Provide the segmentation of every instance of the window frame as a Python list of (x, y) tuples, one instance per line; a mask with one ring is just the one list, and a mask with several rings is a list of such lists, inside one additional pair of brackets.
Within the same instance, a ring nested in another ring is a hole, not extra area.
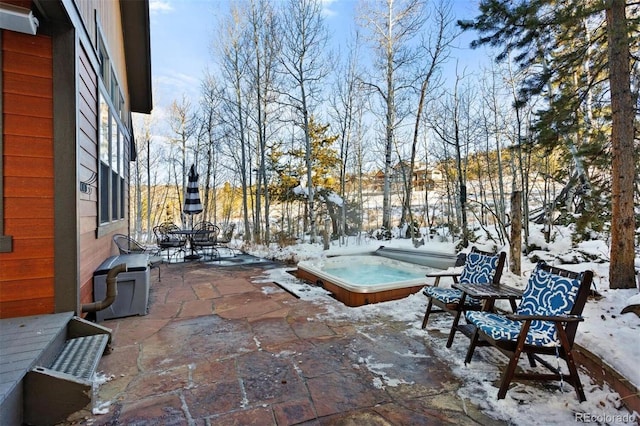
[(98, 153), (97, 158), (98, 192), (97, 201), (98, 205), (97, 214), (98, 235), (101, 228), (109, 227), (111, 224), (123, 222), (126, 218), (126, 193), (127, 169), (126, 152), (124, 148), (129, 141), (130, 135), (122, 119), (124, 104), (124, 97), (109, 55), (100, 26), (96, 24), (96, 46), (99, 68), (98, 72), (97, 115), (98, 138), (97, 143)]
[(99, 122), (98, 127), (98, 222), (100, 227), (125, 219), (126, 188), (125, 184), (127, 173), (126, 150), (128, 139), (126, 128), (114, 111), (113, 106), (105, 95), (104, 88), (99, 88), (98, 99)]

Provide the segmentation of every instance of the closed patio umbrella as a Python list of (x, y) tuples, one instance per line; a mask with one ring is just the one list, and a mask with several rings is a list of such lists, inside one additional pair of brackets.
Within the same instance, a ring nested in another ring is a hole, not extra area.
[[(195, 169), (195, 165), (192, 165), (188, 175), (188, 181), (184, 201), (183, 212), (190, 216), (191, 228), (193, 231), (193, 215), (200, 213), (204, 210), (203, 209), (200, 198), (198, 184), (198, 175)], [(191, 244), (191, 254), (186, 256), (185, 259), (190, 259), (190, 260), (199, 258), (200, 256), (194, 252), (194, 247), (192, 237), (190, 238)]]
[(190, 215), (201, 213), (203, 209), (200, 198), (198, 186), (198, 179), (199, 177), (195, 169), (195, 165), (192, 165), (189, 172), (188, 177), (188, 182), (185, 195), (183, 210), (184, 213)]

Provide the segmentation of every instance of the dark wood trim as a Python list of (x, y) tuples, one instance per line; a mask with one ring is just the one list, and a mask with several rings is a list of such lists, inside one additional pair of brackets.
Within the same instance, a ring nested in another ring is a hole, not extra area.
[(120, 0), (120, 5), (124, 37), (124, 50), (126, 66), (126, 76), (128, 83), (130, 110), (134, 112), (150, 114), (152, 107), (151, 59), (149, 7), (149, 0), (137, 1)]
[(298, 269), (295, 274), (297, 278), (319, 285), (331, 292), (336, 299), (350, 307), (356, 307), (365, 305), (400, 299), (406, 297), (419, 291), (424, 288), (424, 283), (417, 286), (404, 287), (388, 290), (373, 292), (353, 292), (327, 280), (321, 279), (306, 271)]
[(621, 396), (620, 400), (627, 408), (631, 412), (635, 411), (640, 413), (640, 389), (632, 382), (617, 371), (604, 360), (579, 344), (575, 344), (573, 351), (574, 357), (577, 363), (581, 365), (597, 383), (601, 384), (605, 382)]
[(80, 45), (75, 32), (70, 25), (67, 29), (62, 29), (53, 36), (54, 60), (53, 64), (54, 118), (54, 159), (55, 190), (54, 209), (55, 223), (54, 227), (55, 269), (55, 312), (73, 311), (79, 314), (80, 304), (79, 279), (80, 275), (79, 254), (78, 194), (77, 139), (77, 102), (76, 98), (77, 88), (77, 53)]
[[(3, 191), (4, 185), (3, 153), (4, 153), (3, 143), (4, 137), (3, 132), (0, 131), (0, 253), (5, 253), (13, 251), (12, 237), (8, 235), (4, 235), (4, 195)], [(2, 64), (3, 57), (2, 48), (3, 45), (2, 30), (0, 30), (0, 129), (4, 129), (3, 123), (4, 109), (3, 79)]]
[[(96, 238), (101, 238), (107, 236), (111, 236), (115, 232), (122, 232), (123, 226), (127, 222), (127, 218), (99, 225), (96, 230)], [(125, 197), (125, 199), (129, 197)]]

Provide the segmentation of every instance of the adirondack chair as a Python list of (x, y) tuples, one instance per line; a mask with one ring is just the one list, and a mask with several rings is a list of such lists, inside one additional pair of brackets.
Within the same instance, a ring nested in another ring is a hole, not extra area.
[[(428, 298), (428, 302), (422, 324), (423, 330), (426, 326), (431, 313), (449, 313), (455, 315), (460, 308), (459, 304), (462, 293), (460, 290), (449, 288), (443, 288), (438, 286), (440, 278), (445, 277), (451, 277), (455, 283), (474, 283), (499, 284), (505, 262), (506, 256), (506, 252), (494, 253), (484, 252), (473, 246), (471, 252), (467, 255), (462, 272), (458, 274), (454, 273), (440, 273), (428, 274), (427, 277), (435, 277), (436, 281), (435, 286), (424, 287), (423, 294)], [(467, 297), (462, 310), (480, 310), (482, 305), (480, 300)], [(434, 304), (441, 310), (432, 310)]]
[[(572, 351), (577, 328), (589, 293), (593, 275), (589, 270), (579, 273), (565, 270), (540, 262), (533, 271), (516, 312), (512, 314), (503, 315), (484, 311), (469, 311), (465, 314), (467, 322), (475, 327), (465, 361), (470, 363), (476, 346), (494, 346), (510, 359), (503, 372), (497, 399), (503, 399), (506, 395), (511, 381), (515, 379), (528, 380), (564, 380), (573, 386), (580, 402), (587, 400), (574, 362)], [(516, 372), (521, 353), (526, 353), (531, 367), (536, 367), (536, 360), (552, 373)], [(539, 355), (549, 355), (561, 358), (566, 362), (569, 374), (564, 374)]]

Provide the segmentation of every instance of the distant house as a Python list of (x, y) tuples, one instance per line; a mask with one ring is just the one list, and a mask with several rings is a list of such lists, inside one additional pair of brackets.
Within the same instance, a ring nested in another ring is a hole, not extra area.
[[(442, 172), (436, 168), (429, 168), (423, 163), (416, 163), (412, 175), (412, 182), (414, 190), (421, 190), (425, 188), (425, 183), (430, 190), (443, 181), (443, 177)], [(374, 173), (366, 177), (365, 189), (375, 192), (382, 192), (384, 188), (384, 170), (379, 170)], [(409, 167), (408, 163), (399, 162), (392, 168), (391, 175), (391, 182), (392, 186), (399, 187), (404, 186), (404, 177), (403, 166), (406, 171)]]
[(5, 318), (73, 311), (79, 314), (81, 304), (93, 301), (92, 279), (94, 270), (106, 258), (114, 253), (112, 234), (128, 232), (128, 187), (130, 163), (135, 157), (131, 112), (150, 113), (152, 108), (151, 87), (149, 0), (2, 0), (0, 4), (0, 130), (0, 252), (0, 318)]
[(442, 173), (439, 169), (435, 168), (429, 168), (424, 164), (417, 164), (413, 174), (413, 184), (415, 188), (423, 189), (427, 184), (427, 188), (432, 189), (437, 185), (441, 183), (443, 179)]

